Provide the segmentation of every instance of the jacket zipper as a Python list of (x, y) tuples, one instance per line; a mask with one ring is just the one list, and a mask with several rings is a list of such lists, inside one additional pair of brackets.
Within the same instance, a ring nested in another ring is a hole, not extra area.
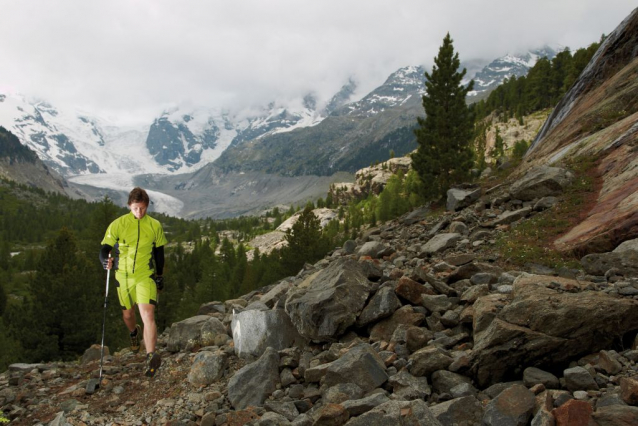
[(132, 271), (133, 274), (135, 272), (136, 260), (137, 253), (139, 245), (140, 233), (140, 220), (137, 220), (138, 228), (138, 232), (136, 246)]

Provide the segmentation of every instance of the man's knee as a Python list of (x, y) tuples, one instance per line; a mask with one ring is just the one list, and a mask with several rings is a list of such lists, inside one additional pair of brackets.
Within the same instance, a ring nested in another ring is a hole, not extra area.
[(125, 320), (129, 320), (135, 318), (135, 313), (133, 309), (128, 309), (130, 310), (123, 310), (122, 313), (123, 317)]

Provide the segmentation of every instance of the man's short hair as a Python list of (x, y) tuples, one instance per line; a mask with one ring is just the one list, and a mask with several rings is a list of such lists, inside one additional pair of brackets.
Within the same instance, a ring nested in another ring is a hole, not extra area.
[(135, 203), (144, 203), (148, 206), (150, 202), (149, 196), (145, 190), (139, 187), (135, 187), (129, 194), (128, 201), (128, 205)]

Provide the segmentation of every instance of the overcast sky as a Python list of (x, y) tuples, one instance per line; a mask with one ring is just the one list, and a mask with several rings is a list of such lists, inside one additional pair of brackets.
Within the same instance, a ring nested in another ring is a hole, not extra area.
[(546, 44), (567, 46), (574, 49), (598, 40), (601, 34), (611, 32), (635, 7), (632, 1), (623, 0), (336, 0), (28, 0), (0, 0), (2, 15), (0, 30), (0, 92), (15, 91), (40, 97), (59, 107), (77, 106), (89, 112), (127, 122), (147, 122), (172, 105), (227, 107), (263, 104), (274, 100), (285, 103), (313, 90), (320, 100), (328, 100), (352, 75), (359, 83), (362, 94), (381, 84), (390, 73), (403, 66), (420, 64), (430, 67), (445, 34), (449, 31), (462, 61), (493, 58)]

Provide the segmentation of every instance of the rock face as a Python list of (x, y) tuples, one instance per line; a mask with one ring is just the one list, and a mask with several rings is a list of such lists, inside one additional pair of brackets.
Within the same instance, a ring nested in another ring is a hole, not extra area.
[(355, 261), (347, 259), (343, 261), (338, 261), (312, 276), (290, 293), (286, 301), (285, 308), (295, 326), (301, 335), (315, 341), (333, 341), (349, 327), (355, 323), (358, 315), (364, 307), (371, 290), (371, 285), (359, 264)]
[[(499, 311), (489, 300), (499, 296), (487, 296), (479, 300), (475, 306), (474, 326), (475, 340), (473, 368), (479, 384), (485, 385), (497, 382), (513, 372), (520, 365), (552, 365), (582, 355), (602, 349), (624, 333), (638, 328), (638, 301), (616, 298), (597, 292), (582, 289), (579, 283), (573, 280), (524, 275), (516, 279), (509, 303)], [(550, 288), (556, 280), (578, 292), (563, 293)]]
[(235, 353), (240, 357), (257, 357), (261, 356), (268, 346), (276, 350), (281, 350), (295, 345), (303, 345), (304, 340), (299, 334), (293, 325), (287, 313), (281, 309), (263, 311), (259, 310), (247, 310), (233, 316), (232, 323), (233, 338), (235, 349)]
[(638, 152), (634, 149), (638, 134), (638, 103), (625, 101), (638, 98), (638, 64), (635, 60), (635, 47), (638, 40), (638, 11), (636, 8), (604, 41), (575, 84), (558, 104), (528, 151), (522, 173), (528, 168), (551, 164), (562, 159), (597, 158), (596, 165), (591, 173), (598, 176), (597, 197), (587, 216), (554, 243), (557, 249), (567, 252), (575, 252), (580, 255), (611, 251), (621, 242), (638, 237), (638, 199), (634, 196), (638, 190), (638, 179), (635, 175), (635, 168), (638, 164)]
[(388, 377), (385, 371), (385, 365), (376, 352), (370, 345), (362, 344), (351, 349), (337, 360), (327, 366), (327, 370), (322, 382), (324, 386), (332, 386), (342, 383), (353, 383), (357, 385), (365, 392), (372, 390), (380, 386), (387, 381)]

